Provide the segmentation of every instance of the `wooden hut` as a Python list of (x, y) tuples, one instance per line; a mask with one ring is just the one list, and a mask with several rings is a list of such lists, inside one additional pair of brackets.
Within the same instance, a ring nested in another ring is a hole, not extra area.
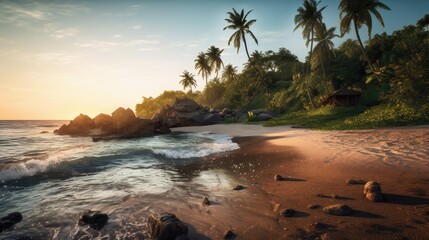
[(346, 88), (342, 88), (331, 93), (323, 103), (323, 105), (331, 105), (337, 107), (347, 107), (355, 105), (358, 101), (362, 93), (360, 89)]

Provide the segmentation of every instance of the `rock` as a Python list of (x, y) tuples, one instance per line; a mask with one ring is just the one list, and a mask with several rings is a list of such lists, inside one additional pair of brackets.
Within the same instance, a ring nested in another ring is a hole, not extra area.
[(169, 118), (168, 120), (167, 118), (163, 125), (167, 126), (169, 128), (175, 127), (179, 126), (180, 122), (175, 118)]
[(210, 202), (208, 198), (206, 197), (204, 197), (202, 203), (203, 206), (209, 206), (210, 204)]
[(148, 232), (151, 238), (159, 240), (166, 240), (185, 239), (188, 233), (188, 227), (182, 222), (172, 213), (162, 213), (160, 214), (153, 214), (148, 218), (148, 222), (147, 224), (148, 228)]
[(353, 185), (363, 185), (367, 182), (366, 181), (362, 180), (349, 179), (345, 182), (348, 184)]
[(237, 184), (233, 189), (234, 190), (241, 190), (245, 188), (241, 185)]
[(112, 115), (111, 117), (110, 115), (101, 113), (102, 114), (97, 115), (93, 120), (94, 120), (95, 128), (101, 128), (102, 130), (111, 133), (109, 132), (114, 132), (115, 130), (112, 119)]
[(49, 131), (41, 131), (40, 134), (44, 134), (49, 133)]
[(283, 179), (284, 178), (280, 175), (276, 174), (274, 177), (274, 180), (278, 181), (282, 181)]
[(321, 208), (321, 206), (316, 204), (311, 204), (307, 206), (307, 208), (312, 209), (316, 209)]
[(115, 129), (118, 133), (122, 133), (126, 131), (135, 121), (136, 117), (133, 111), (129, 108), (125, 109), (121, 107), (117, 109), (112, 113), (112, 122)]
[(125, 137), (145, 137), (152, 136), (155, 134), (156, 130), (155, 126), (155, 122), (149, 119), (143, 119), (137, 118), (125, 131), (124, 133)]
[(185, 99), (176, 99), (174, 105), (173, 104), (174, 111), (184, 113), (189, 113), (194, 112), (202, 108), (200, 105), (193, 100), (188, 98), (183, 98)]
[(197, 110), (199, 111), (187, 112), (176, 112), (175, 115), (179, 122), (180, 126), (201, 126), (203, 123), (203, 119), (206, 114), (204, 111), (203, 111)]
[(0, 220), (0, 233), (16, 224), (17, 223), (21, 221), (22, 221), (22, 214), (19, 212), (13, 212), (2, 218)]
[(94, 122), (91, 118), (86, 115), (81, 114), (78, 116), (67, 125), (62, 125), (55, 133), (62, 135), (85, 135), (89, 134), (90, 130), (94, 128), (95, 126)]
[(259, 113), (261, 114), (256, 115), (256, 121), (265, 121), (270, 120), (275, 117), (269, 114), (263, 113)]
[(232, 230), (228, 230), (224, 232), (224, 239), (227, 240), (235, 239), (237, 236)]
[(222, 116), (218, 113), (210, 114), (212, 113), (207, 113), (203, 118), (203, 125), (209, 125), (221, 123), (223, 122), (223, 120)]
[(280, 215), (284, 217), (293, 217), (295, 215), (296, 211), (293, 209), (284, 209), (280, 211)]
[(228, 108), (224, 108), (221, 112), (220, 114), (222, 115), (231, 114), (234, 112), (232, 110)]
[(80, 215), (79, 224), (82, 226), (87, 224), (92, 228), (96, 230), (99, 230), (103, 228), (104, 226), (108, 221), (108, 215), (99, 211), (94, 211), (88, 210), (84, 212), (83, 212), (81, 216)]
[(264, 110), (252, 110), (249, 112), (251, 112), (255, 115), (256, 115), (260, 114), (264, 112)]
[(222, 111), (218, 109), (213, 109), (213, 108), (209, 110), (209, 113), (213, 113), (212, 114), (216, 113), (220, 113)]
[(383, 201), (383, 198), (381, 190), (380, 185), (378, 182), (374, 181), (369, 181), (371, 182), (367, 182), (364, 186), (364, 190), (363, 192), (366, 198), (371, 201), (375, 202), (379, 202)]
[(169, 127), (165, 124), (163, 124), (158, 130), (159, 133), (163, 134), (167, 134), (172, 133), (172, 132)]
[(334, 205), (330, 205), (324, 208), (323, 207), (323, 212), (327, 214), (341, 216), (347, 216), (352, 214), (353, 213), (353, 209), (349, 206), (344, 204), (336, 204)]
[(279, 203), (275, 203), (273, 206), (273, 210), (274, 212), (278, 212), (281, 206), (281, 204)]

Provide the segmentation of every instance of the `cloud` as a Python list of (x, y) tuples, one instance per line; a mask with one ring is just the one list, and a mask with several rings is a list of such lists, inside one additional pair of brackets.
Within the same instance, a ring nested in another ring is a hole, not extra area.
[(77, 63), (79, 61), (80, 57), (76, 54), (65, 51), (61, 51), (59, 52), (43, 52), (35, 55), (27, 56), (27, 58), (30, 58), (38, 61), (47, 62), (51, 62), (53, 63), (62, 65), (67, 64)]
[(157, 51), (161, 49), (158, 48), (139, 48), (136, 50), (146, 52)]
[(142, 26), (140, 25), (135, 25), (133, 26), (132, 27), (132, 28), (137, 30), (142, 28)]
[(110, 51), (115, 48), (120, 47), (140, 47), (137, 49), (141, 49), (145, 48), (142, 46), (151, 45), (155, 45), (159, 43), (159, 41), (149, 38), (147, 39), (140, 39), (128, 41), (106, 41), (92, 40), (84, 42), (79, 42), (75, 44), (77, 47), (94, 49), (100, 51)]
[(117, 35), (112, 36), (112, 38), (116, 38), (116, 39), (124, 37), (120, 34), (115, 34)]
[(53, 30), (50, 34), (50, 36), (57, 39), (63, 39), (63, 38), (76, 36), (79, 32), (79, 30), (75, 28), (65, 28), (67, 29), (63, 29)]

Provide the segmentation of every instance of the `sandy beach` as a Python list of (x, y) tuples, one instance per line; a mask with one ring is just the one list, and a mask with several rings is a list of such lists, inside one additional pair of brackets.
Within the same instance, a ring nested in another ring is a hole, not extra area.
[[(186, 132), (205, 131), (231, 135), (240, 146), (239, 150), (214, 155), (206, 158), (202, 166), (196, 166), (199, 170), (199, 175), (181, 193), (171, 193), (171, 199), (157, 205), (152, 211), (160, 210), (174, 212), (179, 218), (190, 226), (190, 239), (220, 239), (226, 230), (231, 230), (237, 234), (237, 239), (427, 239), (429, 235), (429, 151), (427, 147), (429, 142), (429, 127), (425, 126), (369, 130), (343, 131), (318, 131), (285, 127), (277, 127), (267, 128), (257, 125), (230, 124), (199, 127), (186, 127), (173, 130)], [(380, 182), (383, 195), (383, 202), (372, 202), (363, 197), (363, 184), (346, 184), (348, 179)], [(334, 204), (347, 204), (355, 211), (349, 216), (334, 216), (323, 213), (322, 208)], [(288, 208), (295, 209), (295, 216), (287, 218), (279, 214), (280, 210)], [(200, 206), (203, 196), (208, 197), (212, 204), (208, 206)], [(246, 188), (238, 191), (231, 190), (235, 184), (242, 184)], [(273, 180), (276, 173), (284, 177), (283, 181)], [(184, 195), (188, 197), (181, 199), (176, 198)]]

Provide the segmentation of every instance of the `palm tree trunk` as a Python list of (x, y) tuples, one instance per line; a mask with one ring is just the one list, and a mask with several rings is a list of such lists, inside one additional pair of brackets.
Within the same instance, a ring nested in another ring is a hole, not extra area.
[(307, 67), (306, 71), (305, 78), (307, 93), (309, 99), (312, 107), (314, 109), (316, 108), (310, 93), (310, 88), (309, 84), (308, 77), (311, 61), (313, 46), (313, 36), (314, 32), (313, 27), (312, 25), (311, 38), (311, 42), (310, 53)]
[(329, 93), (329, 90), (327, 84), (326, 73), (323, 60), (323, 55), (322, 53), (320, 57), (321, 63), (321, 64), (323, 75), (324, 80), (323, 83), (324, 81), (324, 86), (327, 93)]
[(359, 45), (364, 56), (369, 65), (375, 76), (378, 80), (380, 83), (381, 81), (381, 80), (376, 72), (375, 68), (371, 62), (370, 61), (366, 53), (362, 42), (359, 34), (358, 29), (355, 18), (353, 21), (354, 22), (354, 26), (356, 34), (359, 44)]

